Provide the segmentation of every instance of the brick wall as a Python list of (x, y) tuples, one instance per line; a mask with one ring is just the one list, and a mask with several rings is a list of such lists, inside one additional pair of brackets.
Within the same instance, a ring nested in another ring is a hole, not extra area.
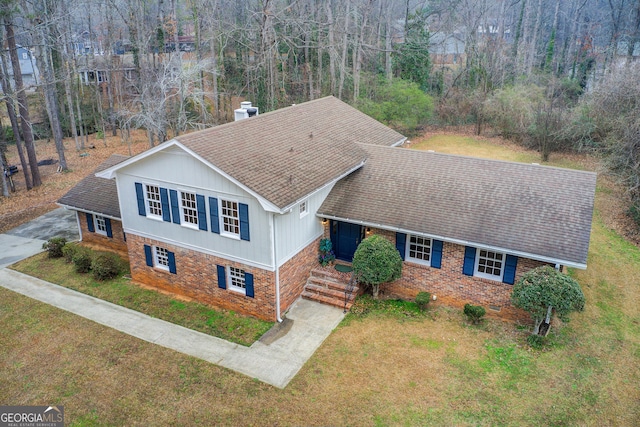
[(98, 233), (89, 231), (87, 225), (87, 218), (85, 212), (77, 212), (81, 229), (82, 241), (84, 244), (98, 250), (105, 250), (117, 253), (126, 260), (128, 257), (128, 249), (124, 237), (122, 223), (119, 221), (111, 219), (112, 236), (111, 238)]
[[(133, 280), (148, 286), (172, 293), (188, 297), (213, 306), (234, 311), (268, 321), (276, 321), (275, 302), (275, 273), (223, 259), (218, 257), (160, 242), (132, 234), (127, 234), (127, 243), (129, 251), (131, 274)], [(218, 288), (217, 265), (230, 266), (242, 269), (254, 275), (254, 298), (247, 297), (242, 293), (229, 289), (222, 289)], [(147, 266), (144, 249), (145, 244), (150, 246), (157, 245), (175, 253), (176, 274), (152, 267)]]
[(280, 268), (280, 300), (281, 312), (284, 312), (300, 296), (313, 268), (319, 265), (318, 260), (319, 245), (320, 237), (313, 242), (288, 261)]
[[(437, 269), (408, 261), (404, 261), (402, 277), (395, 282), (381, 286), (381, 292), (389, 296), (395, 296), (412, 300), (422, 290), (436, 295), (438, 303), (461, 308), (467, 303), (484, 306), (488, 315), (514, 321), (531, 322), (529, 314), (512, 306), (510, 299), (513, 286), (497, 281), (464, 275), (462, 271), (464, 260), (464, 246), (444, 242), (441, 268)], [(524, 273), (545, 263), (524, 258), (519, 258), (516, 270), (516, 283)], [(395, 245), (396, 241), (396, 233), (388, 230), (372, 229), (367, 236), (374, 233), (383, 236)], [(329, 236), (328, 223), (325, 227), (325, 237)]]
[[(402, 278), (390, 284), (384, 285), (383, 289), (387, 293), (407, 298), (414, 298), (418, 292), (425, 291), (436, 295), (441, 303), (452, 306), (462, 308), (467, 303), (481, 305), (487, 310), (487, 314), (514, 321), (530, 322), (529, 314), (512, 306), (510, 298), (513, 285), (487, 279), (463, 275), (462, 270), (464, 259), (464, 246), (443, 242), (442, 264), (440, 269), (433, 268), (408, 261), (404, 261)], [(525, 272), (545, 263), (519, 257), (516, 270), (516, 283)]]

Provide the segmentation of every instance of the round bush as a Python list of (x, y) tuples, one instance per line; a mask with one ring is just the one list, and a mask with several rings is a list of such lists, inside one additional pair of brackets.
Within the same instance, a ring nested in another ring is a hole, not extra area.
[(91, 263), (91, 268), (93, 276), (96, 280), (107, 280), (115, 277), (121, 272), (121, 263), (119, 258), (117, 255), (110, 253), (100, 253), (94, 257)]
[(428, 292), (419, 292), (416, 296), (415, 301), (418, 306), (421, 310), (425, 310), (427, 307), (431, 299), (431, 294)]
[(87, 249), (82, 247), (78, 247), (72, 257), (72, 262), (74, 263), (76, 272), (81, 273), (88, 273), (91, 268), (92, 260), (91, 251)]
[(48, 251), (48, 258), (58, 258), (63, 256), (63, 251), (62, 253), (63, 248), (66, 244), (66, 239), (61, 237), (55, 237), (50, 239), (42, 245), (42, 248)]
[(486, 314), (486, 310), (481, 306), (477, 306), (469, 304), (465, 304), (464, 309), (464, 313), (470, 321), (474, 324), (478, 324)]
[(70, 243), (65, 244), (62, 249), (62, 254), (65, 259), (67, 263), (69, 263), (73, 262), (73, 257), (79, 248), (78, 245)]

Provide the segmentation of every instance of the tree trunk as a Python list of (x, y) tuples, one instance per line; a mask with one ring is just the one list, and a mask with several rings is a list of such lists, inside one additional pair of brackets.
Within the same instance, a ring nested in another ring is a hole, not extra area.
[(327, 0), (326, 5), (326, 9), (328, 25), (328, 37), (329, 61), (330, 83), (330, 91), (331, 95), (336, 95), (336, 60), (335, 37), (335, 25), (333, 17), (332, 8), (332, 0)]
[(37, 158), (35, 150), (27, 99), (23, 83), (12, 21), (10, 17), (5, 16), (3, 20), (4, 22), (11, 62), (14, 71), (13, 75), (15, 83), (19, 108), (20, 120), (25, 145), (29, 162), (29, 168), (31, 172), (33, 187), (39, 187), (42, 183), (37, 163)]
[(81, 145), (79, 139), (78, 139), (76, 119), (74, 111), (74, 105), (71, 93), (71, 78), (68, 61), (65, 60), (65, 64), (66, 76), (64, 83), (66, 97), (68, 108), (69, 116), (70, 124), (69, 122), (70, 131), (73, 137), (75, 142), (76, 150), (81, 150)]
[(347, 1), (346, 6), (345, 22), (343, 32), (342, 53), (340, 67), (340, 78), (338, 90), (338, 98), (342, 100), (342, 96), (345, 78), (346, 68), (346, 61), (347, 55), (348, 41), (349, 21), (351, 12), (350, 11), (350, 7), (351, 3)]
[[(18, 118), (15, 111), (13, 90), (7, 77), (7, 64), (4, 50), (0, 50), (0, 82), (2, 86), (3, 93), (6, 95), (5, 102), (16, 144), (18, 154), (21, 164), (25, 180), (25, 185), (28, 191), (32, 188), (31, 178), (28, 164), (24, 153), (20, 131)], [(0, 30), (0, 43), (2, 39)]]

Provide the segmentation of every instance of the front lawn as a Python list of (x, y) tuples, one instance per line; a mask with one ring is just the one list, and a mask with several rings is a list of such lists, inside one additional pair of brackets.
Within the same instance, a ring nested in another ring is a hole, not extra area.
[(230, 341), (248, 346), (261, 337), (273, 324), (229, 311), (219, 310), (199, 303), (181, 300), (156, 291), (142, 288), (134, 284), (122, 275), (114, 280), (98, 281), (89, 274), (75, 273), (74, 264), (65, 262), (65, 258), (48, 258), (45, 252), (14, 264), (11, 268), (17, 271), (81, 292), (88, 295), (126, 307), (163, 320)]

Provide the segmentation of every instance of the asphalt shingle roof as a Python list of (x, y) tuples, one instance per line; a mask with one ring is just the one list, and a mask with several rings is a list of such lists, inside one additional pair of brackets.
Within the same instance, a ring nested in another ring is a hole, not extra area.
[(285, 108), (250, 118), (177, 137), (177, 141), (265, 199), (281, 209), (287, 207), (353, 169), (366, 160), (366, 153), (356, 142), (378, 145), (390, 146), (405, 140), (402, 135), (333, 97), (327, 97)]
[(111, 217), (120, 219), (121, 217), (115, 180), (96, 177), (96, 173), (118, 164), (130, 157), (114, 154), (102, 163), (90, 174), (81, 181), (58, 200), (58, 204)]
[(493, 247), (586, 266), (590, 235), (596, 180), (596, 173), (541, 166), (393, 148), (359, 145), (369, 155), (365, 166), (338, 182), (318, 211), (318, 216), (326, 216), (423, 234), (450, 240)]

